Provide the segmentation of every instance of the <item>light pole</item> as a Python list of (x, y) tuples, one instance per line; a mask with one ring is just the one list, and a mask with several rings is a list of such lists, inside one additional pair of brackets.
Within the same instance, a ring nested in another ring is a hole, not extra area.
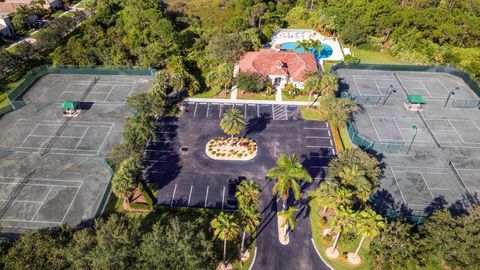
[(414, 135), (409, 146), (407, 151), (407, 155), (408, 155), (411, 148), (413, 144), (417, 134), (417, 127), (416, 125), (412, 125), (412, 127), (415, 131)]
[(452, 91), (450, 91), (448, 96), (447, 97), (446, 101), (444, 105), (444, 107), (445, 109), (447, 105), (449, 101), (449, 100), (453, 94), (454, 95), (455, 95), (455, 91), (459, 90), (459, 87), (455, 87)]
[[(384, 105), (385, 105), (392, 93), (396, 93), (396, 91), (397, 90), (393, 89), (393, 85), (389, 85), (389, 88), (387, 88), (386, 96), (383, 103), (381, 104)], [(390, 89), (390, 91), (387, 90)]]

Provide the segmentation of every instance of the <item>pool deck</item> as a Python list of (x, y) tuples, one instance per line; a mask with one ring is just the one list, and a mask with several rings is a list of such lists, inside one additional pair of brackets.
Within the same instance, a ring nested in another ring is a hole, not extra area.
[(339, 42), (337, 38), (324, 36), (312, 30), (308, 29), (279, 29), (272, 37), (272, 42), (269, 44), (273, 47), (278, 44), (282, 44), (292, 42), (296, 42), (300, 40), (309, 40), (307, 39), (319, 40), (323, 44), (329, 45), (333, 49), (332, 55), (326, 58), (320, 59), (320, 64), (322, 64), (322, 61), (343, 61), (344, 59), (342, 49)]

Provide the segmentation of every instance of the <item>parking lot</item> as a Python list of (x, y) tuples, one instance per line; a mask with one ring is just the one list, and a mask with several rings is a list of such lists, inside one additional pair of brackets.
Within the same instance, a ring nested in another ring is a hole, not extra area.
[[(403, 204), (418, 214), (423, 214), (429, 205), (444, 199), (447, 206), (459, 202), (465, 206), (470, 204), (479, 191), (478, 165), (480, 164), (480, 116), (477, 108), (457, 108), (450, 105), (454, 99), (479, 100), (478, 96), (458, 77), (444, 73), (397, 71), (357, 70), (348, 70), (339, 69), (338, 73), (342, 84), (342, 90), (347, 91), (354, 96), (372, 95), (377, 97), (377, 102), (366, 102), (358, 112), (354, 114), (352, 124), (357, 134), (375, 144), (373, 153), (379, 156), (385, 167), (384, 174), (379, 192), (388, 192), (397, 205)], [(422, 95), (426, 102), (419, 112), (407, 111), (404, 105), (406, 94)], [(395, 91), (385, 102), (390, 84)], [(455, 94), (449, 97), (451, 90), (455, 90)]]
[[(65, 224), (75, 226), (94, 217), (101, 209), (105, 196), (109, 194), (108, 184), (111, 176), (105, 164), (105, 159), (114, 145), (120, 141), (121, 132), (125, 123), (125, 117), (131, 114), (125, 103), (126, 96), (147, 90), (154, 79), (147, 76), (108, 76), (51, 74), (43, 77), (30, 88), (22, 97), (27, 105), (2, 117), (0, 123), (0, 234), (21, 233), (31, 229), (50, 228)], [(72, 118), (64, 117), (59, 105), (66, 100), (79, 100), (83, 97), (79, 115)], [(99, 93), (104, 93), (101, 98)]]
[[(228, 179), (233, 178), (244, 177), (255, 181), (262, 187), (267, 187), (268, 181), (265, 177), (268, 170), (273, 167), (280, 153), (297, 154), (303, 165), (316, 180), (312, 186), (316, 186), (326, 175), (328, 161), (336, 154), (329, 127), (326, 122), (306, 121), (302, 119), (297, 106), (286, 106), (251, 104), (244, 104), (186, 103), (184, 112), (179, 118), (169, 117), (158, 119), (158, 130), (157, 139), (148, 143), (145, 151), (148, 161), (148, 165), (145, 171), (145, 177), (148, 181), (156, 183), (159, 188), (158, 195), (158, 203), (165, 206), (227, 209), (226, 201), (228, 193)], [(242, 135), (255, 139), (258, 144), (258, 154), (252, 161), (220, 161), (210, 159), (204, 152), (206, 143), (213, 137), (226, 136), (220, 128), (219, 123), (224, 111), (230, 108), (238, 108), (246, 118), (246, 127)]]

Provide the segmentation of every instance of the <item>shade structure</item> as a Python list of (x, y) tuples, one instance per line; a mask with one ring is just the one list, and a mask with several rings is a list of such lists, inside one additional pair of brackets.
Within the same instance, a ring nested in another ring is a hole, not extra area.
[(76, 101), (65, 101), (60, 105), (62, 106), (60, 106), (62, 110), (75, 110), (77, 108), (78, 104), (78, 102)]
[(408, 103), (413, 104), (424, 104), (426, 103), (423, 97), (419, 95), (408, 95), (407, 98)]

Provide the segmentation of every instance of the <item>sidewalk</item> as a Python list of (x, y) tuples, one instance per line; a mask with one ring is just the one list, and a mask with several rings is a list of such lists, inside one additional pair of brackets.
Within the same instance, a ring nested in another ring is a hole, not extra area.
[[(183, 101), (189, 102), (208, 103), (216, 103), (239, 104), (256, 104), (281, 105), (304, 106), (309, 106), (313, 103), (312, 102), (304, 101), (287, 101), (265, 100), (238, 100), (233, 98), (233, 95), (230, 99), (208, 98), (187, 98)], [(319, 105), (319, 102), (315, 102), (314, 105), (315, 106)]]

